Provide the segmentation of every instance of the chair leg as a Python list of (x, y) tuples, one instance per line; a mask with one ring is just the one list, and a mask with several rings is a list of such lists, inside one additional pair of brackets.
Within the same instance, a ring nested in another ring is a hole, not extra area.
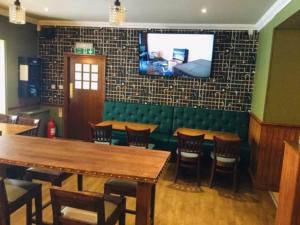
[(201, 185), (200, 178), (200, 160), (198, 160), (197, 165), (196, 169), (197, 167), (197, 174), (196, 172), (197, 176), (197, 185), (200, 186)]
[(212, 188), (214, 176), (215, 176), (215, 162), (213, 161), (212, 165), (211, 174), (210, 178), (209, 187)]
[(79, 174), (77, 176), (77, 185), (78, 191), (83, 191), (83, 175)]
[(27, 201), (26, 208), (26, 225), (32, 225), (32, 201), (31, 199), (28, 203)]
[(35, 209), (36, 221), (36, 225), (42, 225), (42, 197), (41, 188), (40, 191), (36, 194), (35, 199)]
[(179, 156), (177, 156), (177, 160), (175, 174), (174, 183), (176, 183), (178, 178), (180, 167), (180, 160)]
[(126, 214), (125, 211), (123, 212), (122, 213), (119, 218), (119, 225), (125, 225), (126, 218)]
[(156, 189), (156, 185), (153, 185), (151, 193), (151, 215), (150, 213), (151, 224), (154, 225), (155, 211), (155, 197)]
[(233, 174), (233, 178), (234, 192), (237, 192), (237, 176), (238, 174), (237, 163), (235, 163), (234, 168)]
[(3, 216), (4, 215), (0, 215), (0, 224), (3, 225), (1, 224), (6, 225), (11, 225), (10, 221), (10, 217), (9, 213), (7, 213)]

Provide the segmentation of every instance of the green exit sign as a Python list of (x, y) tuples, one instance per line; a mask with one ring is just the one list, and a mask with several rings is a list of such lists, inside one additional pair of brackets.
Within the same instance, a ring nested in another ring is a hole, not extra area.
[(75, 54), (81, 55), (85, 54), (86, 55), (95, 55), (95, 48), (75, 48)]

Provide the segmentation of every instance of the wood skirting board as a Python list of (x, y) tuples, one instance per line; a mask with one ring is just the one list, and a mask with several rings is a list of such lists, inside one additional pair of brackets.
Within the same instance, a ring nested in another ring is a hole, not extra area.
[(251, 161), (249, 170), (254, 186), (261, 189), (273, 191), (279, 191), (279, 187), (281, 174), (284, 151), (284, 141), (294, 141), (298, 140), (300, 132), (300, 126), (294, 125), (277, 124), (265, 123), (261, 121), (251, 114), (250, 118), (249, 133), (249, 142), (251, 149)]

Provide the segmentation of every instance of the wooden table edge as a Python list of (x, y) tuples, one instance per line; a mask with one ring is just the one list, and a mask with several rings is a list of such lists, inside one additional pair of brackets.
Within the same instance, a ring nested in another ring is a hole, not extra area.
[[(149, 128), (150, 129), (150, 133), (152, 133), (160, 126), (156, 124), (139, 123), (139, 122), (122, 121), (114, 120), (105, 120), (103, 121), (95, 124), (97, 125), (95, 126), (100, 125), (101, 127), (102, 123), (106, 123), (104, 124), (107, 125), (111, 124), (113, 126), (114, 121), (117, 122), (128, 123), (132, 123), (133, 127), (134, 125), (134, 123), (142, 125), (141, 124), (147, 125), (145, 126), (150, 126)], [(125, 131), (125, 127), (124, 129), (113, 128), (113, 130), (120, 131)], [(130, 125), (127, 126), (130, 127)], [(148, 128), (146, 128), (144, 129), (148, 129)]]
[(86, 176), (101, 177), (116, 178), (123, 179), (138, 182), (156, 184), (158, 181), (161, 175), (166, 168), (171, 155), (169, 152), (168, 156), (165, 161), (163, 166), (162, 166), (158, 175), (156, 178), (143, 178), (135, 176), (123, 176), (125, 175), (107, 173), (91, 171), (89, 172), (82, 170), (78, 169), (66, 168), (51, 166), (46, 165), (37, 163), (28, 163), (20, 161), (10, 160), (0, 158), (0, 163), (18, 166), (27, 167), (33, 167), (43, 169), (47, 169), (52, 170), (69, 173), (75, 174), (88, 175)]
[[(241, 139), (238, 134), (233, 133), (224, 131), (220, 131), (206, 130), (196, 128), (192, 128), (180, 127), (182, 128), (178, 128), (173, 132), (173, 136), (176, 137), (177, 137), (178, 130), (182, 129), (195, 130), (196, 132), (199, 131), (199, 134), (195, 134), (195, 136), (198, 135), (205, 134), (205, 131), (220, 133), (222, 133), (230, 135), (235, 136), (234, 139), (238, 141), (241, 141)], [(218, 136), (222, 136), (220, 135), (212, 135), (218, 137)], [(213, 139), (208, 139), (211, 141), (213, 141)]]

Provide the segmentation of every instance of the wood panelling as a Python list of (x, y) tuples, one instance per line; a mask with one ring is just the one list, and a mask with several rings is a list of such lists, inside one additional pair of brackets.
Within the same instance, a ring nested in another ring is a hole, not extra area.
[(286, 143), (285, 148), (283, 164), (281, 180), (280, 186), (279, 201), (276, 218), (276, 225), (296, 225), (300, 224), (300, 216), (299, 212), (300, 202), (300, 146), (297, 141), (296, 143)]
[(260, 139), (261, 131), (261, 127), (260, 123), (256, 119), (251, 116), (250, 118), (249, 129), (249, 143), (251, 147), (251, 153), (252, 151), (251, 158), (251, 162), (250, 167), (251, 175), (256, 174), (257, 169), (258, 155)]
[(284, 141), (297, 141), (300, 133), (300, 126), (265, 123), (258, 120), (255, 116), (251, 115), (250, 121), (249, 132), (249, 141), (251, 148), (252, 153), (251, 156), (250, 173), (254, 183), (255, 187), (266, 189), (266, 190), (277, 191), (279, 190), (279, 185), (280, 181), (283, 158), (284, 146)]

